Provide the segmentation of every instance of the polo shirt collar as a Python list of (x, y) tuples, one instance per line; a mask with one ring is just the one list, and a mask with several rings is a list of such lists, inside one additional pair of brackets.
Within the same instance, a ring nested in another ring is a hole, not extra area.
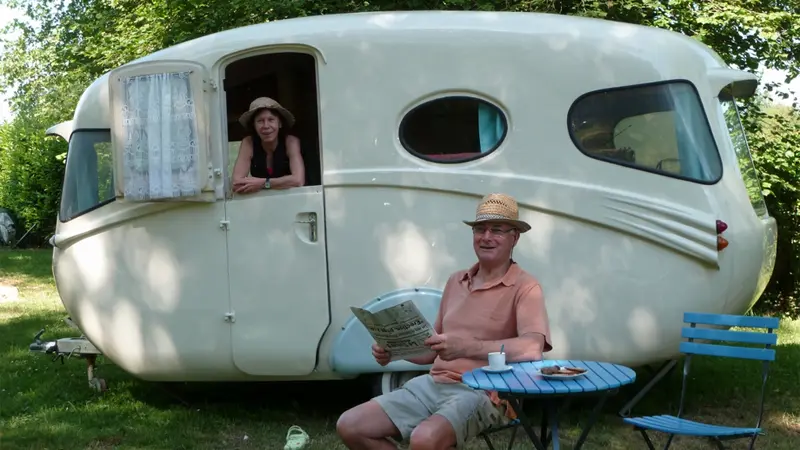
[[(501, 283), (507, 286), (513, 286), (517, 280), (520, 270), (518, 264), (512, 259), (508, 270), (500, 280), (490, 285), (485, 286), (482, 288), (489, 288)], [(468, 269), (464, 274), (461, 279), (462, 282), (467, 282), (471, 285), (473, 277), (476, 275), (479, 265), (480, 264), (476, 263)]]

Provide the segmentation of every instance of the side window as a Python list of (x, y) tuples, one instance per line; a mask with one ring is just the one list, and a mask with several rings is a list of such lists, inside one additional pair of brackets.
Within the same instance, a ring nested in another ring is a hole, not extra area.
[(146, 61), (123, 66), (112, 71), (109, 77), (110, 88), (112, 145), (115, 167), (115, 193), (121, 200), (138, 202), (161, 201), (215, 201), (215, 191), (213, 171), (209, 164), (211, 158), (208, 136), (207, 102), (210, 94), (207, 88), (207, 69), (197, 62), (171, 60), (167, 61)]
[(768, 211), (762, 191), (762, 186), (757, 171), (753, 162), (752, 157), (736, 103), (735, 98), (729, 95), (721, 94), (719, 103), (725, 124), (727, 128), (740, 170), (741, 177), (744, 183), (753, 208), (756, 213), (759, 217), (764, 217), (768, 215)]
[(569, 125), (572, 138), (579, 150), (593, 158), (702, 183), (713, 183), (719, 180), (722, 174), (721, 161), (700, 99), (690, 82), (676, 81), (657, 85), (635, 86), (590, 93), (583, 96), (574, 103), (569, 112)]
[(62, 196), (59, 215), (61, 221), (66, 222), (97, 207), (115, 199), (113, 165), (111, 143), (111, 136), (109, 130), (78, 130), (72, 134), (69, 143), (64, 178)]
[(507, 120), (502, 111), (488, 102), (473, 97), (460, 96), (435, 99), (420, 105), (408, 112), (402, 120), (399, 129), (399, 138), (405, 149), (417, 157), (430, 161), (455, 163), (476, 159), (490, 153), (499, 147), (507, 132)]

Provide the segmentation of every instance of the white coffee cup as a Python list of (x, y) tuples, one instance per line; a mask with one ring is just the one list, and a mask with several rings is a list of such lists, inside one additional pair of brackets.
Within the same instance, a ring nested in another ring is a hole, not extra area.
[(502, 369), (506, 367), (506, 356), (504, 352), (492, 352), (488, 354), (488, 360), (490, 369), (498, 370)]

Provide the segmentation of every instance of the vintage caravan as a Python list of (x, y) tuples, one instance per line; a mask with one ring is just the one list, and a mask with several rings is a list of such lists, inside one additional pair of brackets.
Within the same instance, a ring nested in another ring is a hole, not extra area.
[[(88, 357), (101, 354), (140, 379), (176, 381), (336, 379), (374, 373), (384, 391), (396, 387), (407, 374), (426, 369), (403, 361), (380, 367), (370, 357), (371, 335), (351, 314), (351, 305), (376, 310), (411, 298), (432, 322), (448, 275), (475, 262), (470, 230), (461, 220), (471, 218), (482, 195), (505, 192), (518, 199), (521, 216), (533, 225), (515, 248), (514, 259), (540, 279), (545, 292), (555, 348), (547, 357), (600, 359), (635, 366), (670, 360), (677, 353), (683, 311), (743, 313), (758, 299), (770, 277), (775, 256), (776, 225), (766, 210), (734, 101), (755, 94), (757, 77), (732, 68), (698, 41), (668, 31), (608, 21), (544, 14), (479, 12), (385, 12), (299, 18), (232, 29), (167, 48), (108, 72), (88, 87), (76, 107), (73, 119), (48, 131), (69, 141), (61, 208), (54, 237), (53, 274), (76, 336), (48, 342), (37, 336), (31, 350)], [(290, 132), (300, 140), (305, 166), (305, 186), (240, 194), (232, 190), (232, 168), (245, 130), (237, 121), (255, 97), (274, 97), (296, 117)]]

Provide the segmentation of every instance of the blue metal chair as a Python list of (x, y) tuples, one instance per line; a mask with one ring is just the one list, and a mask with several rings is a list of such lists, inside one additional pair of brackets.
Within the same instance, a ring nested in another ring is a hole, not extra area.
[[(689, 339), (679, 345), (680, 352), (685, 355), (682, 386), (677, 416), (665, 415), (625, 418), (624, 422), (633, 426), (635, 431), (639, 431), (650, 449), (656, 450), (647, 433), (648, 429), (670, 434), (664, 450), (668, 449), (675, 435), (711, 438), (719, 449), (725, 449), (721, 441), (736, 439), (750, 438), (750, 449), (753, 449), (756, 438), (763, 433), (761, 427), (764, 406), (765, 388), (770, 364), (775, 358), (775, 350), (770, 348), (777, 343), (777, 334), (773, 332), (779, 328), (779, 318), (712, 314), (702, 313), (684, 313), (684, 322), (691, 325), (682, 329), (682, 337)], [(755, 428), (730, 427), (703, 423), (681, 418), (683, 411), (687, 379), (692, 355), (701, 355), (756, 360), (762, 361), (762, 381), (758, 419)], [(734, 331), (709, 328), (697, 328), (697, 324), (727, 327), (764, 328), (768, 331)], [(756, 344), (763, 347), (723, 345), (712, 341), (721, 341), (727, 343)], [(694, 342), (695, 339), (708, 342)]]

